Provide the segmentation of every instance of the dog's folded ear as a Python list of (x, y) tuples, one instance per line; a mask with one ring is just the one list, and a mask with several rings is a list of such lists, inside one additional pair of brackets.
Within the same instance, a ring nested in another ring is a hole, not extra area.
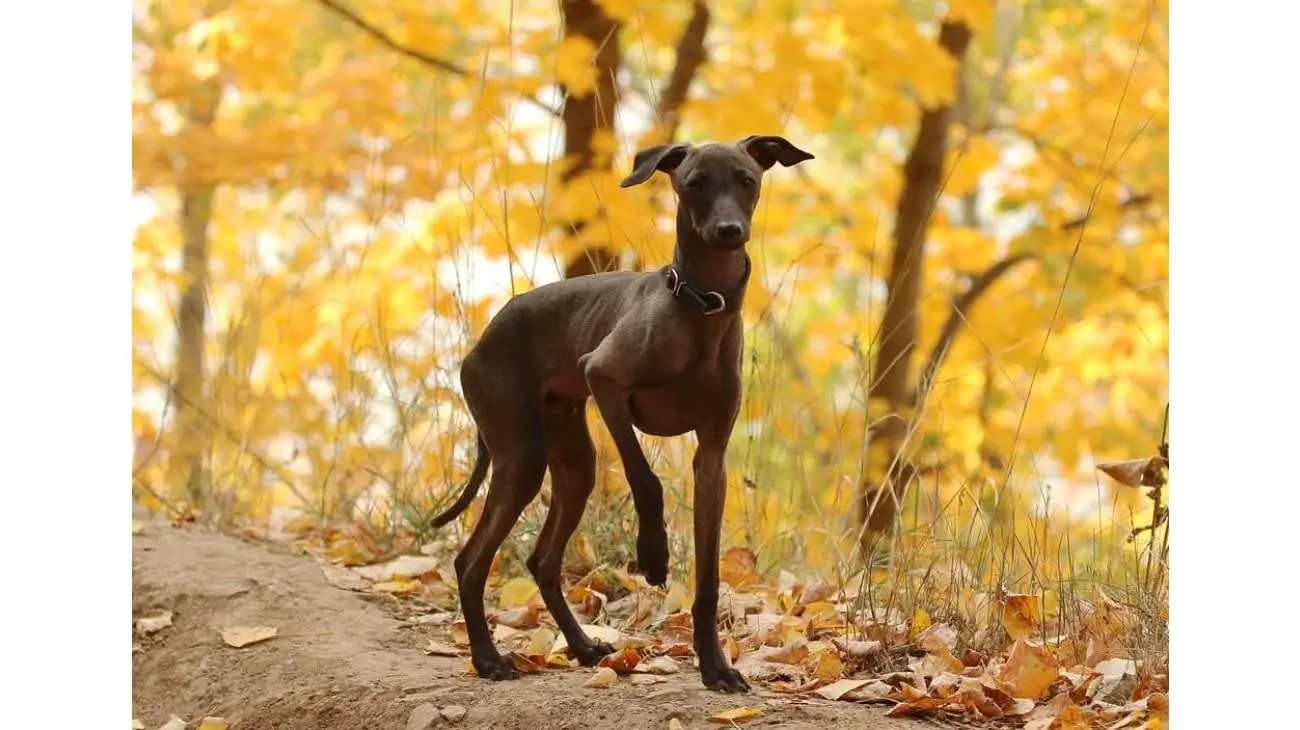
[(769, 169), (778, 162), (785, 167), (790, 167), (805, 161), (814, 159), (813, 155), (796, 147), (783, 137), (776, 135), (752, 135), (738, 142), (736, 146), (748, 154), (765, 170)]
[(676, 169), (685, 158), (691, 146), (687, 143), (672, 143), (674, 144), (657, 145), (649, 147), (636, 153), (632, 173), (620, 183), (622, 189), (643, 183), (651, 177), (656, 170), (670, 173)]

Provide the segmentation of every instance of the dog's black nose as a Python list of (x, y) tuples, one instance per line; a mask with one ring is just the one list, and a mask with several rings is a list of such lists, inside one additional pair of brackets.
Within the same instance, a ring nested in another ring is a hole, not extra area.
[(726, 222), (717, 224), (716, 235), (721, 241), (728, 242), (733, 242), (741, 238), (744, 233), (744, 228), (740, 223), (734, 222)]

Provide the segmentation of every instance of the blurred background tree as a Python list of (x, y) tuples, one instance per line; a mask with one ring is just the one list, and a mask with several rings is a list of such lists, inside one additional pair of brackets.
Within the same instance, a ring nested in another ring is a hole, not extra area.
[[(1128, 533), (1109, 524), (1151, 506), (1093, 481), (1092, 462), (1148, 454), (1160, 432), (1167, 390), (1167, 3), (1162, 0), (741, 0), (449, 0), (137, 0), (133, 7), (133, 144), (137, 231), (134, 244), (135, 498), (153, 507), (262, 519), (273, 506), (293, 507), (328, 521), (364, 518), (383, 535), (425, 537), (419, 523), (467, 474), (471, 428), (458, 395), (457, 363), (496, 307), (512, 295), (547, 281), (617, 268), (656, 268), (671, 259), (673, 198), (664, 179), (631, 193), (616, 186), (636, 149), (664, 140), (737, 140), (750, 134), (781, 133), (818, 155), (816, 164), (769, 175), (750, 247), (756, 266), (746, 303), (746, 389), (732, 452), (726, 540), (753, 548), (768, 564), (793, 559), (830, 571), (885, 535), (942, 538), (942, 515), (979, 515), (962, 540), (992, 535), (1021, 507), (1042, 511), (1044, 490), (1092, 527), (1074, 547), (1094, 557)], [(598, 428), (605, 519), (587, 520), (587, 529), (625, 537), (630, 504), (613, 447)], [(689, 494), (689, 443), (644, 439), (677, 504)], [(689, 540), (690, 515), (677, 510), (674, 533)]]

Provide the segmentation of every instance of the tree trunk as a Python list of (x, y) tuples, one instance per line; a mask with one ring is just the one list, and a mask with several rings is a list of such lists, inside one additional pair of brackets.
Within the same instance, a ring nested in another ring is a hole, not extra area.
[[(916, 346), (918, 304), (923, 274), (923, 246), (929, 219), (941, 187), (952, 112), (951, 106), (940, 106), (923, 112), (918, 133), (905, 163), (905, 179), (897, 210), (891, 268), (888, 277), (888, 299), (877, 339), (878, 347), (868, 397), (872, 435), (868, 448), (866, 471), (859, 502), (860, 546), (864, 555), (869, 555), (879, 538), (892, 527), (906, 470), (900, 458), (912, 413), (908, 390), (911, 358)], [(964, 24), (945, 22), (940, 29), (939, 44), (958, 61), (958, 80), (972, 33)]]
[[(211, 182), (186, 177), (179, 182), (181, 196), (182, 270), (186, 278), (178, 309), (178, 334), (174, 381), (175, 447), (168, 471), (169, 486), (176, 495), (182, 488), (192, 506), (200, 505), (205, 493), (203, 455), (207, 443), (205, 422), (197, 410), (203, 402), (204, 382), (204, 341), (207, 307), (209, 230), (216, 190)], [(198, 86), (187, 111), (187, 126), (193, 129), (211, 129), (220, 95), (220, 84), (215, 79)], [(187, 176), (194, 173), (187, 165)]]
[[(621, 51), (618, 33), (620, 25), (605, 14), (601, 6), (590, 0), (562, 0), (562, 13), (565, 38), (580, 37), (588, 39), (598, 49), (595, 56), (596, 78), (594, 89), (581, 97), (570, 94), (566, 99), (562, 113), (566, 167), (561, 176), (561, 182), (566, 185), (591, 171), (610, 168), (611, 160), (606, 156), (597, 156), (594, 142), (598, 132), (613, 134), (618, 100), (617, 73), (621, 64)], [(618, 267), (618, 254), (610, 245), (590, 247), (568, 262), (564, 273), (567, 278), (613, 270)], [(571, 232), (577, 235), (590, 221), (568, 221)]]

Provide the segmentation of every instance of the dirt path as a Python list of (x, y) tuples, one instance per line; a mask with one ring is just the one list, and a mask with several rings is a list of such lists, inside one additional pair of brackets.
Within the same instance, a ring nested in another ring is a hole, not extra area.
[[(707, 717), (730, 708), (762, 706), (764, 714), (742, 726), (772, 728), (864, 728), (870, 730), (917, 730), (926, 724), (885, 718), (878, 707), (795, 698), (762, 691), (738, 698), (704, 690), (694, 669), (645, 687), (623, 682), (603, 690), (582, 687), (592, 670), (553, 670), (512, 682), (492, 683), (465, 675), (466, 660), (425, 656), (423, 629), (405, 627), (382, 607), (325, 583), (318, 564), (309, 558), (286, 555), (198, 529), (150, 525), (133, 543), (133, 606), (135, 619), (172, 610), (173, 625), (139, 642), (141, 649), (133, 655), (133, 711), (148, 729), (159, 727), (173, 714), (197, 724), (207, 714), (233, 721), (235, 730), (310, 730), (331, 728), (406, 729), (416, 708), (460, 706), (468, 711), (460, 720), (438, 719), (431, 726), (540, 730), (544, 728), (664, 729), (674, 717), (685, 727), (710, 727)], [(275, 639), (238, 650), (223, 645), (219, 629), (237, 625), (264, 625), (278, 628)]]

